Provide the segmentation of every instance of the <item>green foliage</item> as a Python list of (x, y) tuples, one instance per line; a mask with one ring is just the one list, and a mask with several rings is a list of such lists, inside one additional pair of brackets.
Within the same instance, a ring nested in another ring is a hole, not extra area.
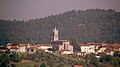
[(96, 58), (94, 54), (88, 54), (85, 56), (86, 62), (87, 63), (93, 64), (95, 67), (98, 67), (99, 66), (98, 62), (99, 62), (97, 58)]
[(10, 54), (10, 57), (11, 61), (16, 62), (21, 62), (22, 59), (21, 58), (19, 54), (17, 53), (14, 53)]
[[(17, 67), (40, 67), (40, 61), (39, 63), (37, 62), (33, 62), (29, 61), (31, 62), (25, 62), (15, 63), (13, 64)], [(12, 65), (12, 64), (11, 63), (11, 65)]]
[(11, 67), (16, 67), (16, 65), (15, 64), (11, 64)]
[(39, 67), (39, 65), (37, 64), (35, 64), (34, 67)]
[(0, 55), (0, 64), (1, 62), (0, 67), (8, 67), (9, 66), (10, 58), (8, 54), (4, 53)]
[(120, 51), (114, 51), (114, 57), (120, 57)]
[[(108, 55), (103, 55), (100, 59), (99, 61), (103, 63), (107, 63), (112, 65), (116, 67), (120, 64), (117, 62), (119, 62), (116, 57), (115, 57)], [(118, 57), (118, 59), (119, 59), (119, 58)]]
[(76, 60), (75, 59), (75, 58), (65, 55), (66, 56), (58, 54), (54, 53), (56, 54), (52, 53), (38, 52), (40, 53), (31, 54), (27, 55), (27, 58), (25, 59), (38, 62), (42, 62), (45, 61), (46, 62), (46, 66), (53, 67), (58, 67), (56, 66), (64, 67), (68, 67), (66, 66), (70, 67), (70, 64), (74, 64), (73, 63), (78, 61)]
[(73, 46), (73, 51), (76, 52), (80, 51), (79, 42), (77, 40), (71, 39), (71, 43), (74, 47)]
[[(10, 42), (12, 43), (16, 42), (23, 43), (50, 43), (50, 41), (54, 38), (52, 37), (53, 33), (52, 29), (56, 26), (60, 31), (60, 39), (65, 39), (63, 38), (70, 40), (70, 41), (74, 40), (76, 41), (72, 41), (75, 42), (74, 45), (78, 44), (79, 43), (99, 42), (116, 43), (120, 43), (120, 12), (115, 12), (115, 11), (111, 9), (112, 10), (94, 9), (89, 9), (85, 10), (80, 10), (76, 11), (74, 10), (70, 11), (57, 15), (53, 15), (43, 18), (32, 20), (34, 19), (32, 19), (28, 21), (21, 21), (13, 20), (15, 21), (7, 20), (0, 20), (0, 45), (4, 45)], [(76, 52), (75, 48), (74, 49)]]
[(19, 44), (19, 42), (14, 42), (15, 43), (11, 44), (15, 46)]
[(39, 66), (42, 67), (46, 67), (45, 63), (43, 63)]
[(100, 62), (106, 63), (111, 61), (112, 59), (113, 58), (109, 55), (104, 55), (104, 56), (100, 58)]

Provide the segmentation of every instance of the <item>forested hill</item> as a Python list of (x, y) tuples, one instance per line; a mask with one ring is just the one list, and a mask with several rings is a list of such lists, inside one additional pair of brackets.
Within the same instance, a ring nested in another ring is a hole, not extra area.
[(47, 17), (33, 20), (26, 21), (22, 21), (14, 20), (13, 21), (9, 20), (5, 20), (1, 19), (0, 22), (0, 44), (3, 45), (10, 42), (13, 43), (46, 43), (50, 43), (50, 42), (53, 38), (53, 33), (52, 28), (53, 30), (55, 26), (59, 29), (59, 33), (60, 39), (67, 39), (71, 41), (73, 43), (81, 43), (98, 42), (115, 43), (120, 43), (120, 12), (116, 12), (116, 11), (111, 9), (107, 10), (99, 9), (89, 9), (87, 10), (77, 10), (70, 11), (56, 15), (52, 15)]

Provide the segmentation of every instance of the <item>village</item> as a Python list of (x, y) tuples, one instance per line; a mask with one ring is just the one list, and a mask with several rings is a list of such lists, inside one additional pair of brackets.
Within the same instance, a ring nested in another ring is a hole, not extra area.
[[(62, 54), (75, 54), (75, 52), (73, 52), (73, 47), (75, 47), (71, 45), (70, 42), (71, 41), (65, 40), (59, 40), (59, 37), (58, 32), (59, 34), (58, 28), (57, 30), (55, 26), (55, 29), (53, 29), (54, 34), (53, 39), (54, 37), (53, 42), (52, 40), (50, 44), (28, 44), (30, 43), (26, 44), (19, 44), (15, 45), (11, 43), (9, 43), (5, 46), (11, 51), (9, 52), (14, 52), (27, 53), (29, 54), (34, 53), (38, 50), (42, 50), (46, 52), (51, 52), (52, 54), (52, 51), (47, 50), (50, 48), (56, 50), (56, 52), (60, 52)], [(111, 55), (111, 57), (114, 53), (114, 51), (120, 51), (120, 44), (115, 44), (101, 43), (88, 43), (86, 44), (79, 44), (79, 47), (81, 51), (77, 52), (76, 54), (81, 56), (85, 56), (86, 54), (95, 53), (95, 54), (106, 53), (107, 55)], [(4, 53), (4, 49), (1, 48), (4, 46), (0, 46), (1, 50), (0, 48), (1, 53), (3, 51)]]
[[(81, 59), (78, 57), (84, 57), (88, 54), (95, 54), (95, 56), (98, 60), (99, 58), (100, 60), (101, 54), (105, 54), (108, 55), (113, 56), (115, 51), (120, 51), (120, 44), (116, 44), (100, 43), (91, 43), (83, 44), (79, 44), (80, 51), (75, 52), (72, 50), (74, 50), (72, 45), (69, 40), (59, 40), (59, 31), (55, 26), (55, 29), (53, 29), (53, 34), (54, 32), (53, 39), (50, 44), (28, 44), (30, 43), (26, 44), (21, 44), (23, 43), (17, 44), (10, 43), (6, 44), (5, 48), (6, 47), (8, 49), (7, 51), (9, 51), (11, 55), (11, 53), (20, 53), (33, 54), (37, 52), (41, 52), (42, 51), (46, 53), (54, 53), (64, 55), (76, 55), (78, 58), (79, 61)], [(6, 48), (5, 50), (4, 47), (5, 46), (0, 46), (0, 53), (4, 53), (6, 52)]]

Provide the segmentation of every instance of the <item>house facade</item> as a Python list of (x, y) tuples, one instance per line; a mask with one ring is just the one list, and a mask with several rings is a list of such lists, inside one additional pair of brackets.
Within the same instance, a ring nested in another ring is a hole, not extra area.
[(105, 53), (104, 54), (113, 56), (114, 55), (114, 51), (120, 51), (120, 44), (114, 44), (100, 43), (90, 43), (86, 44), (80, 44), (81, 53), (80, 51), (79, 55), (84, 55), (92, 53), (98, 54), (97, 55), (101, 54)]
[(25, 53), (29, 53), (30, 54), (31, 53), (35, 53), (37, 49), (37, 46), (36, 45), (28, 44), (19, 44), (15, 45), (11, 43), (9, 43), (8, 42), (7, 47), (10, 51), (11, 52), (16, 52)]
[(98, 48), (98, 45), (88, 44), (80, 44), (81, 53), (82, 52), (87, 53), (85, 54), (95, 53), (97, 48)]
[(38, 49), (45, 50), (49, 49), (47, 48), (51, 48), (53, 47), (49, 44), (38, 44), (36, 45)]
[(54, 49), (57, 51), (63, 52), (61, 53), (63, 54), (72, 54), (73, 52), (73, 46), (69, 44), (71, 43), (67, 40), (56, 40), (58, 41), (53, 41), (52, 40), (51, 45), (53, 48)]

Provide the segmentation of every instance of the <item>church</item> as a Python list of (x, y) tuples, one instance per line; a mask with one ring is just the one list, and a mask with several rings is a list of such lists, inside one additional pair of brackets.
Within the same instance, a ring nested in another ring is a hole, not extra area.
[(59, 31), (60, 30), (56, 29), (56, 26), (54, 30), (53, 28), (54, 35), (53, 36), (53, 41), (51, 41), (51, 44), (52, 48), (56, 50), (57, 51), (61, 52), (61, 54), (73, 54), (73, 47), (74, 46), (70, 45), (70, 41), (66, 40), (59, 40), (59, 34), (58, 36)]

